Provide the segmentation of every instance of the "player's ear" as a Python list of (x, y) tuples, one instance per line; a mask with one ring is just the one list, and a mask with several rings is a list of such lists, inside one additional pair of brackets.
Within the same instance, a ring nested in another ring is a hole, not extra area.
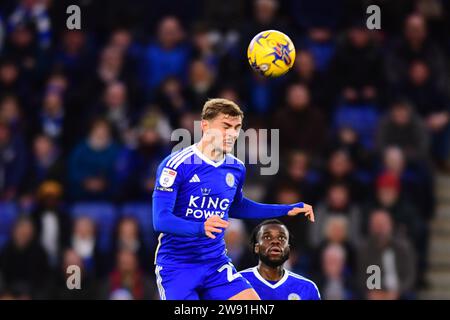
[(202, 119), (201, 122), (201, 126), (202, 132), (205, 132), (209, 127), (209, 121), (204, 119)]
[(259, 247), (260, 247), (259, 243), (256, 243), (254, 247), (254, 253), (257, 254), (259, 253)]

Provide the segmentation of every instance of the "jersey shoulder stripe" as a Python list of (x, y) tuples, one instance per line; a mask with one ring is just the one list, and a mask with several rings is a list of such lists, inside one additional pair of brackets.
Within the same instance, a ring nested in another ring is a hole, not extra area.
[(173, 165), (173, 169), (176, 170), (181, 164), (185, 162), (185, 160), (192, 156), (194, 153), (194, 151), (190, 151), (192, 152), (189, 152), (183, 155), (183, 157), (176, 161)]
[(313, 281), (302, 276), (294, 273), (290, 271), (288, 271), (289, 275), (290, 276), (294, 278), (308, 282), (313, 285), (320, 297), (320, 293), (317, 286)]
[(245, 166), (244, 162), (239, 159), (232, 154), (230, 153), (229, 153), (226, 155), (232, 158), (232, 159), (244, 166)]
[(177, 162), (179, 160), (185, 155), (191, 151), (192, 151), (192, 146), (186, 148), (176, 152), (171, 155), (169, 160), (166, 165), (168, 167), (173, 167)]

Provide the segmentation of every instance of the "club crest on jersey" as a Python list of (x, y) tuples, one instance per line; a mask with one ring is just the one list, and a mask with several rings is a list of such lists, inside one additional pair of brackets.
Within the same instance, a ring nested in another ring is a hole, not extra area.
[(226, 182), (229, 187), (233, 187), (234, 185), (234, 183), (235, 179), (233, 174), (231, 173), (227, 173), (225, 178)]
[(174, 182), (177, 174), (177, 172), (173, 170), (168, 168), (164, 168), (161, 174), (159, 181), (160, 185), (166, 188), (167, 188), (173, 185)]
[(290, 293), (288, 296), (288, 300), (301, 300), (301, 298), (298, 294), (294, 293)]
[(202, 195), (205, 196), (209, 195), (211, 192), (211, 188), (201, 188)]

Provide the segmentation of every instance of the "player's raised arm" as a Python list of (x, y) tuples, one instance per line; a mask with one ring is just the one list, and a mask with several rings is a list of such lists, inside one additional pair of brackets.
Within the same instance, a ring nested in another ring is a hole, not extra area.
[(262, 219), (273, 218), (288, 215), (293, 216), (302, 213), (307, 217), (309, 221), (314, 222), (314, 214), (312, 206), (301, 202), (289, 205), (281, 204), (265, 204), (256, 202), (244, 197), (243, 194), (242, 189), (245, 176), (245, 170), (244, 170), (241, 181), (240, 181), (237, 192), (229, 212), (230, 217), (244, 219)]

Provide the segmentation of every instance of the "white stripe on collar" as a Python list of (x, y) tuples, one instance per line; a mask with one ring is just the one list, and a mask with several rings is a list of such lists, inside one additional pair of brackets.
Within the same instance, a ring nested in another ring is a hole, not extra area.
[(280, 286), (287, 280), (289, 276), (289, 272), (286, 270), (284, 270), (284, 274), (282, 278), (277, 282), (274, 284), (272, 284), (262, 277), (260, 273), (258, 272), (257, 267), (256, 265), (253, 269), (253, 272), (256, 277), (256, 278), (269, 287), (273, 289), (274, 289)]
[(213, 161), (203, 154), (198, 148), (197, 144), (194, 144), (193, 147), (194, 153), (205, 162), (215, 167), (219, 167), (225, 160), (226, 158), (225, 154), (221, 160), (217, 162)]

